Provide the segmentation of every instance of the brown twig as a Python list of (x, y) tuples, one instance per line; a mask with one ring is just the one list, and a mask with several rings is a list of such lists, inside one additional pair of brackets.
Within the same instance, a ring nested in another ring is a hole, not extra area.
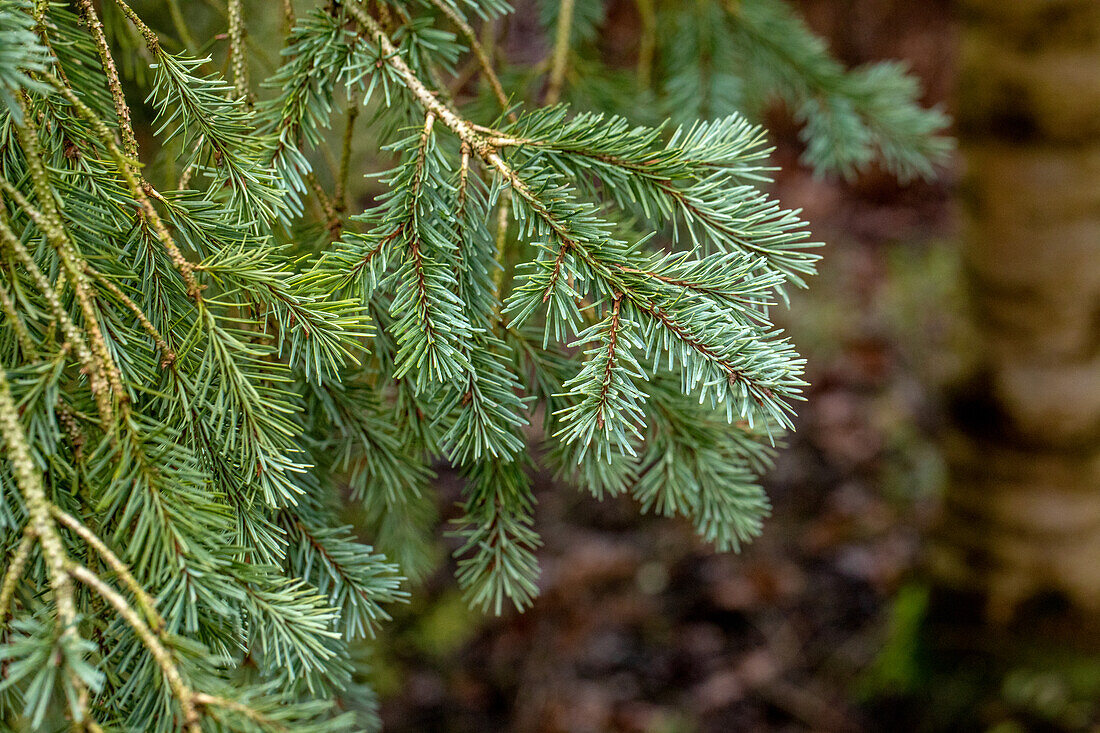
[(231, 63), (233, 74), (234, 88), (238, 96), (244, 100), (247, 105), (251, 108), (251, 94), (249, 86), (248, 66), (244, 46), (244, 25), (242, 17), (242, 0), (228, 0), (228, 31)]
[(93, 38), (102, 67), (107, 79), (107, 85), (111, 95), (118, 121), (118, 128), (122, 141), (122, 147), (129, 159), (137, 161), (138, 156), (138, 147), (131, 120), (131, 113), (123, 91), (119, 74), (106, 37), (103, 25), (97, 14), (92, 0), (78, 0), (84, 22)]

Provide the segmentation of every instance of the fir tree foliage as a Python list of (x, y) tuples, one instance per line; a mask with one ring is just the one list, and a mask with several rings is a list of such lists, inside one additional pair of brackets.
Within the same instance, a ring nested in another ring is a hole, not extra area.
[[(432, 567), (436, 470), (454, 471), (464, 488), (453, 531), (458, 582), (471, 604), (494, 613), (530, 605), (539, 591), (532, 474), (546, 469), (598, 497), (631, 493), (644, 511), (686, 517), (717, 549), (734, 549), (758, 533), (769, 506), (758, 482), (801, 397), (803, 361), (769, 320), (770, 309), (813, 273), (818, 254), (803, 221), (766, 194), (769, 152), (762, 130), (747, 118), (777, 94), (806, 122), (807, 159), (824, 169), (851, 173), (876, 158), (903, 177), (929, 174), (944, 150), (941, 114), (914, 106), (915, 84), (894, 64), (846, 72), (780, 1), (641, 3), (640, 95), (675, 119), (655, 125), (619, 103), (625, 88), (587, 76), (604, 5), (598, 0), (546, 4), (547, 63), (513, 66), (483, 43), (511, 12), (502, 0), (284, 2), (286, 34), (277, 70), (259, 81), (248, 47), (249, 20), (270, 6), (227, 0), (224, 40), (195, 47), (186, 25), (150, 26), (156, 12), (121, 1), (0, 0), (0, 538), (5, 560), (0, 585), (0, 725), (11, 730), (312, 731), (360, 729), (377, 723), (361, 689), (363, 644), (407, 592), (402, 579)], [(362, 148), (384, 163), (359, 185), (351, 174)]]
[[(903, 181), (934, 176), (935, 164), (942, 162), (953, 146), (950, 139), (939, 134), (948, 123), (943, 111), (919, 107), (920, 87), (901, 62), (882, 62), (848, 70), (829, 54), (826, 44), (812, 33), (786, 0), (725, 0), (685, 3), (674, 0), (636, 0), (635, 5), (642, 29), (635, 66), (624, 70), (600, 65), (596, 31), (606, 14), (605, 0), (575, 0), (571, 3), (541, 0), (543, 24), (549, 34), (559, 25), (559, 6), (570, 11), (571, 42), (560, 47), (565, 77), (563, 99), (632, 116), (640, 110), (655, 110), (655, 118), (641, 117), (640, 123), (669, 118), (679, 122), (720, 119), (738, 111), (754, 118), (771, 102), (781, 100), (803, 125), (804, 161), (823, 173), (839, 173), (850, 178), (876, 161)], [(538, 79), (518, 71), (519, 77), (537, 84)], [(639, 104), (639, 94), (650, 103)]]

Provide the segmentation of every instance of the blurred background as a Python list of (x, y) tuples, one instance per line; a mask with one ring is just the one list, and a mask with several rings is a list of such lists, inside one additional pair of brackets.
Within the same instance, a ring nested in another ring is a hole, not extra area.
[[(801, 0), (795, 4), (846, 66), (892, 57), (905, 60), (923, 83), (926, 105), (941, 105), (952, 114), (961, 150), (935, 182), (904, 185), (874, 169), (850, 181), (823, 179), (799, 164), (801, 148), (789, 110), (774, 108), (765, 120), (777, 147), (775, 193), (786, 206), (803, 208), (817, 238), (828, 243), (820, 273), (779, 318), (809, 362), (810, 389), (794, 435), (766, 482), (775, 510), (761, 537), (738, 555), (716, 555), (683, 523), (639, 516), (628, 497), (601, 502), (542, 482), (536, 520), (543, 539), (541, 597), (530, 611), (491, 619), (466, 609), (445, 566), (429, 579), (385, 630), (373, 662), (387, 731), (626, 731), (649, 732), (955, 730), (1100, 730), (1100, 644), (1095, 613), (1100, 607), (1100, 3), (1093, 0)], [(639, 28), (634, 2), (612, 0), (598, 30), (608, 55), (630, 54)], [(540, 36), (524, 29), (535, 10), (521, 0), (502, 53), (541, 57)], [(445, 518), (460, 495), (455, 484), (440, 503)]]

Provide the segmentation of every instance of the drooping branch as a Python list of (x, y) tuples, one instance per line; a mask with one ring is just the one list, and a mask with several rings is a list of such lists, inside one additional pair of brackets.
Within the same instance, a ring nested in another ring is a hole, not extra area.
[[(67, 570), (68, 558), (62, 541), (50, 513), (50, 506), (42, 480), (42, 474), (33, 460), (30, 448), (23, 430), (4, 369), (0, 367), (0, 435), (3, 439), (17, 488), (24, 502), (33, 536), (41, 546), (47, 574), (61, 629), (61, 637), (68, 640), (76, 640), (78, 616), (72, 586)], [(74, 712), (83, 714), (87, 699), (86, 685), (72, 673), (69, 680), (78, 693), (80, 709)]]
[(90, 295), (82, 265), (83, 259), (65, 229), (52, 192), (49, 173), (41, 157), (38, 145), (38, 134), (26, 99), (20, 97), (24, 120), (22, 125), (16, 125), (16, 134), (23, 151), (40, 210), (31, 205), (17, 188), (0, 178), (3, 189), (32, 219), (57, 253), (67, 277), (77, 296), (92, 350), (115, 399), (122, 402), (126, 399), (117, 365), (110, 354), (100, 328), (97, 310)]
[[(104, 372), (104, 365), (96, 357), (89, 346), (84, 334), (73, 322), (54, 288), (38, 267), (36, 262), (4, 220), (0, 217), (0, 244), (11, 250), (30, 276), (35, 286), (46, 301), (66, 340), (74, 350), (79, 361), (88, 374), (90, 384), (101, 418), (105, 425), (109, 425), (113, 419), (114, 412), (110, 397), (110, 381)], [(17, 191), (5, 180), (0, 177), (0, 187), (10, 195)]]

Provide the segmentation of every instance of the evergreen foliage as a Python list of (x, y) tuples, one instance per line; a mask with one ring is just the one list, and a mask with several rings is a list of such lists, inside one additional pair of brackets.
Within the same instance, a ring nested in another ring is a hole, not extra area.
[[(279, 68), (258, 84), (247, 31), (251, 16), (272, 7), (227, 0), (225, 43), (196, 47), (186, 24), (121, 0), (0, 0), (0, 434), (0, 542), (5, 558), (0, 590), (0, 726), (10, 730), (315, 731), (372, 728), (371, 706), (335, 703), (361, 699), (362, 645), (406, 592), (401, 578), (430, 568), (434, 468), (452, 465), (465, 483), (455, 534), (458, 581), (472, 604), (495, 613), (533, 603), (538, 574), (531, 474), (540, 466), (598, 496), (631, 493), (644, 510), (687, 517), (718, 549), (734, 549), (758, 533), (769, 505), (757, 481), (801, 397), (803, 362), (769, 320), (769, 308), (812, 273), (818, 256), (804, 223), (766, 194), (768, 151), (762, 129), (746, 120), (777, 94), (805, 121), (808, 161), (849, 175), (876, 158), (903, 178), (928, 174), (945, 150), (942, 115), (915, 106), (915, 82), (893, 64), (846, 72), (780, 0), (637, 3), (643, 22), (637, 85), (594, 70), (601, 0), (544, 3), (550, 57), (542, 65), (507, 64), (487, 43), (510, 9), (502, 0), (283, 2), (287, 32)], [(350, 176), (359, 140), (390, 165), (359, 190)], [(628, 92), (676, 122), (646, 126)], [(344, 526), (349, 505), (365, 525)]]

